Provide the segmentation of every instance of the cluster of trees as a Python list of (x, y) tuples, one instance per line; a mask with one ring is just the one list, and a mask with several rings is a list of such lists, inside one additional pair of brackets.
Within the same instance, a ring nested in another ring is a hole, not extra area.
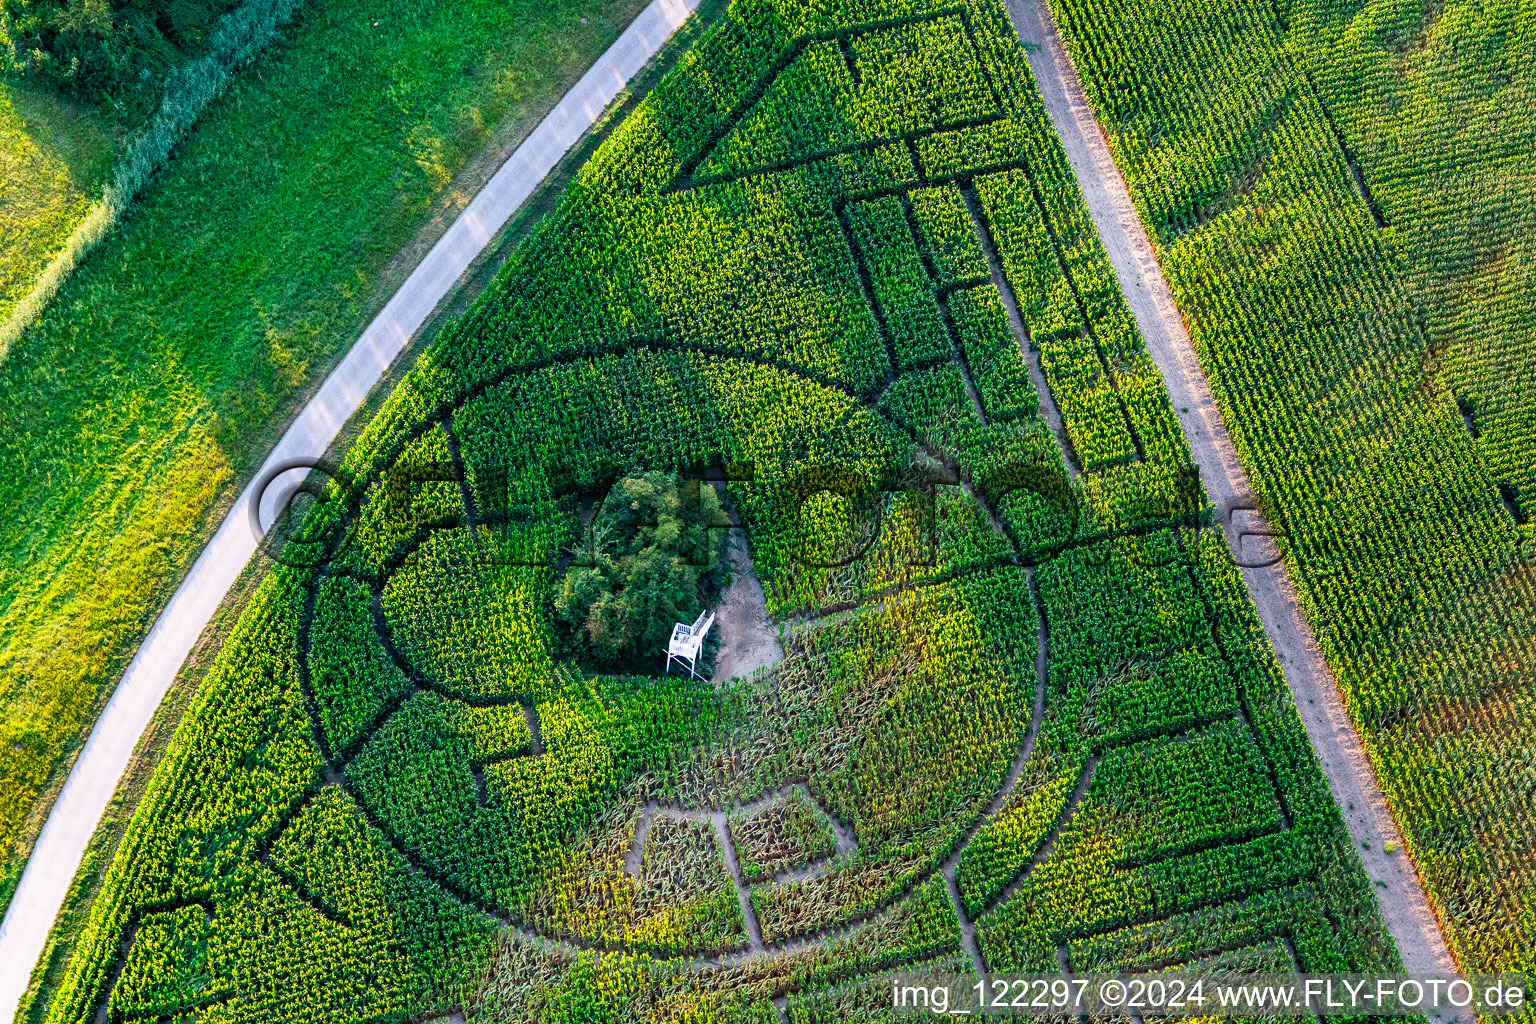
[(619, 479), (597, 508), (574, 555), (576, 561), (554, 587), (553, 598), (554, 617), (566, 650), (578, 660), (605, 668), (654, 673), (676, 623), (691, 622), (714, 603), (730, 572), (723, 555), (729, 522), (717, 490), (706, 484), (682, 484), (676, 475), (653, 471)]

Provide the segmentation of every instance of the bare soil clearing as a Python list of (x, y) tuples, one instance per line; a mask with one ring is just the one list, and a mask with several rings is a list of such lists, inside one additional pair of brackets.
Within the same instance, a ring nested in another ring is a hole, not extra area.
[(732, 531), (728, 551), (733, 576), (731, 585), (722, 593), (717, 613), (716, 629), (720, 630), (720, 646), (713, 681), (722, 682), (751, 675), (757, 670), (778, 664), (785, 657), (777, 630), (768, 616), (764, 591), (755, 573), (744, 536), (740, 531)]

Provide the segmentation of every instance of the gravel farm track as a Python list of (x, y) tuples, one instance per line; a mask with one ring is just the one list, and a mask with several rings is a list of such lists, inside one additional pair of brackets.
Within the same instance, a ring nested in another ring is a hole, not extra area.
[(512, 154), (424, 258), (289, 427), (247, 490), (241, 495), (144, 640), (91, 733), (46, 821), (0, 928), (0, 1024), (10, 1022), (88, 845), (140, 738), (192, 648), (261, 543), (252, 525), (252, 501), (261, 500), (261, 521), (270, 523), (278, 497), (293, 492), (309, 469), (282, 470), (291, 465), (313, 466), (411, 341), (497, 233), (696, 9), (700, 0), (653, 0)]
[[(1066, 152), (1096, 228), (1152, 358), (1160, 372), (1207, 491), (1235, 547), (1244, 544), (1239, 529), (1254, 537), (1269, 536), (1233, 442), (1224, 424), (1156, 256), (1044, 0), (1006, 0), (1010, 16), (1026, 48), (1032, 75)], [(1453, 973), (1456, 967), (1338, 689), (1300, 607), (1295, 589), (1283, 562), (1260, 568), (1242, 568), (1241, 574), (1267, 636), (1277, 653), (1304, 725), (1377, 896), (1383, 919), (1409, 973)], [(1237, 555), (1245, 561), (1270, 561), (1250, 550)]]

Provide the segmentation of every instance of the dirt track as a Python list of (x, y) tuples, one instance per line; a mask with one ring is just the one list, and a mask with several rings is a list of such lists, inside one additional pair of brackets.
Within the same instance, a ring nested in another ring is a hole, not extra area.
[[(1166, 386), (1210, 497), (1219, 510), (1254, 508), (1249, 481), (1224, 424), (1152, 247), (1043, 0), (1006, 0), (1010, 16), (1028, 52), (1029, 63), (1046, 108), (1061, 139), (1119, 283)], [(1308, 734), (1378, 898), (1382, 916), (1410, 973), (1452, 972), (1455, 965), (1357, 735), (1345, 711), (1340, 692), (1298, 604), (1295, 588), (1283, 563), (1269, 568), (1242, 570), (1244, 581), (1282, 666)], [(1236, 513), (1237, 525), (1251, 532), (1264, 532), (1263, 520), (1256, 513)], [(1250, 543), (1245, 559), (1264, 562)], [(1384, 852), (1389, 841), (1397, 852)]]

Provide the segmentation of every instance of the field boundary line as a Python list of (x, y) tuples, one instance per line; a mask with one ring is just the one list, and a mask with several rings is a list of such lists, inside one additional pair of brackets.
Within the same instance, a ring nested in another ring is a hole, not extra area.
[(143, 732), (208, 622), (259, 547), (252, 525), (252, 503), (264, 495), (261, 520), (269, 523), (278, 497), (291, 491), (309, 471), (299, 468), (280, 475), (258, 493), (275, 469), (295, 460), (317, 460), (496, 235), (696, 10), (702, 0), (652, 0), (502, 165), (417, 266), (298, 415), (219, 526), (138, 649), (94, 727), (47, 818), (0, 927), (0, 1024), (10, 1023), (89, 842)]
[[(1184, 321), (1174, 301), (1153, 247), (1044, 0), (1006, 0), (1007, 12), (1022, 42), (1041, 100), (1060, 139), (1092, 219), (1152, 359), (1159, 370), (1183, 432), (1216, 509), (1256, 507), (1248, 477), (1218, 409)], [(1278, 655), (1284, 676), (1354, 846), (1364, 863), (1384, 923), (1402, 957), (1404, 969), (1412, 973), (1454, 972), (1457, 968), (1335, 681), (1304, 615), (1288, 570), (1282, 561), (1270, 567), (1239, 569), (1263, 628)], [(1263, 531), (1263, 518), (1254, 511), (1255, 525)], [(1385, 852), (1391, 842), (1398, 852)]]

